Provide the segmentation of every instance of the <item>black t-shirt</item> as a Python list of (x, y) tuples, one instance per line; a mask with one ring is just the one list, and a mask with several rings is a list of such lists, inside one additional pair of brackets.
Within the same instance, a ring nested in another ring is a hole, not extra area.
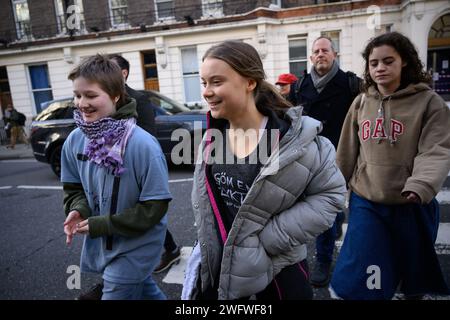
[[(272, 126), (269, 120), (265, 127), (265, 131), (260, 140), (257, 147), (246, 158), (238, 158), (232, 153), (227, 132), (228, 125), (222, 130), (223, 138), (223, 156), (215, 157), (214, 162), (211, 166), (211, 176), (213, 180), (213, 186), (215, 193), (220, 199), (222, 205), (221, 216), (227, 232), (230, 230), (232, 223), (255, 179), (260, 171), (263, 164), (266, 158), (259, 155), (264, 154), (270, 155), (271, 143), (271, 135), (270, 130)], [(259, 152), (263, 146), (268, 152)]]
[[(245, 198), (252, 184), (259, 172), (261, 165), (260, 163), (254, 164), (236, 164), (212, 164), (211, 171), (214, 182), (214, 186), (217, 190), (217, 193), (223, 202), (225, 208), (225, 212), (221, 212), (222, 218), (228, 232), (235, 217)], [(245, 160), (249, 160), (247, 156)]]
[[(211, 188), (218, 205), (220, 214), (227, 233), (230, 231), (232, 223), (244, 200), (249, 190), (253, 184), (267, 158), (259, 157), (255, 160), (255, 155), (260, 155), (260, 148), (264, 146), (268, 147), (266, 156), (270, 156), (273, 147), (289, 129), (290, 122), (280, 118), (272, 111), (265, 128), (266, 132), (261, 138), (257, 147), (252, 153), (245, 158), (238, 160), (229, 148), (228, 136), (225, 131), (230, 127), (227, 124), (222, 130), (223, 143), (222, 150), (224, 157), (219, 157), (215, 150), (211, 152), (213, 163), (209, 166), (207, 171), (208, 179), (211, 183)], [(204, 300), (217, 300), (220, 271), (215, 276), (214, 285), (204, 289), (205, 291), (199, 293), (197, 299)], [(233, 161), (227, 162), (225, 161), (227, 154)], [(216, 224), (217, 235), (220, 239), (220, 233)], [(275, 132), (270, 129), (279, 130)], [(197, 286), (200, 287), (200, 281)]]

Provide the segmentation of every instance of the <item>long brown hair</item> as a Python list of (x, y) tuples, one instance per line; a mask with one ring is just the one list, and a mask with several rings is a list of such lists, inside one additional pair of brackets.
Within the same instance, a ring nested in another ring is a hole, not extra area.
[(369, 57), (375, 47), (376, 48), (385, 45), (389, 46), (395, 49), (400, 56), (403, 62), (406, 62), (406, 66), (403, 67), (401, 73), (401, 85), (406, 86), (412, 83), (415, 84), (420, 82), (424, 82), (430, 84), (431, 77), (424, 69), (424, 67), (412, 42), (407, 37), (400, 33), (396, 32), (389, 32), (391, 33), (386, 33), (371, 39), (364, 50), (362, 54), (365, 61), (364, 80), (364, 86), (365, 92), (371, 86), (376, 84), (370, 76), (369, 69)]
[(282, 116), (292, 104), (282, 97), (277, 88), (266, 81), (266, 76), (261, 59), (256, 49), (252, 46), (246, 43), (239, 41), (233, 41), (229, 40), (213, 46), (207, 50), (202, 59), (203, 62), (206, 58), (215, 58), (224, 61), (243, 77), (253, 79), (257, 84), (253, 92), (257, 109), (263, 114), (267, 114), (268, 109), (274, 110), (278, 115)]

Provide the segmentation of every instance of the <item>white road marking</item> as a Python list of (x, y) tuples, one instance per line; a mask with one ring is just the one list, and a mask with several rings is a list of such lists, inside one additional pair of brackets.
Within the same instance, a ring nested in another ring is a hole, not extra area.
[[(437, 254), (440, 255), (445, 255), (450, 254), (450, 223), (440, 223), (439, 226), (438, 233), (435, 245), (435, 249)], [(348, 225), (349, 224), (345, 223), (342, 225), (343, 231), (341, 238), (334, 243), (339, 251), (342, 246), (345, 236), (345, 234), (347, 230)]]
[[(181, 247), (181, 258), (178, 264), (172, 265), (167, 274), (162, 281), (169, 284), (178, 284), (182, 285), (184, 281), (184, 272), (190, 255), (192, 251), (193, 247)], [(438, 255), (445, 255), (450, 254), (450, 223), (440, 223), (437, 238), (435, 245), (435, 250)], [(343, 234), (339, 241), (338, 239), (335, 244), (338, 251), (341, 249), (345, 235), (348, 225), (347, 223), (344, 223), (342, 227), (343, 227)]]
[(37, 160), (33, 159), (10, 159), (6, 160), (0, 160), (1, 163), (12, 163), (19, 162), (17, 163), (30, 162), (38, 162)]
[(172, 265), (167, 274), (163, 279), (162, 281), (166, 283), (173, 284), (180, 284), (182, 285), (184, 281), (184, 273), (187, 263), (188, 258), (191, 254), (193, 247), (182, 247), (181, 250), (181, 258), (178, 264), (176, 264)]
[(51, 190), (63, 190), (63, 187), (61, 186), (36, 186), (24, 185), (21, 185), (17, 186), (17, 189), (34, 189)]
[(440, 223), (439, 226), (438, 233), (435, 246), (438, 254), (450, 254), (450, 223)]
[(179, 179), (169, 180), (169, 184), (170, 183), (186, 182), (193, 181), (193, 178), (188, 178), (184, 179)]
[[(34, 189), (59, 190), (63, 190), (63, 187), (61, 186), (39, 186), (23, 185), (20, 185), (15, 187), (15, 188), (20, 189)], [(169, 180), (169, 183), (173, 183), (188, 182), (193, 181), (193, 178), (188, 178), (184, 179), (179, 179)], [(0, 190), (5, 189), (9, 189), (14, 187), (12, 186), (0, 186)]]
[(437, 201), (442, 205), (443, 204), (450, 204), (450, 190), (443, 189), (443, 190), (438, 193), (436, 197)]

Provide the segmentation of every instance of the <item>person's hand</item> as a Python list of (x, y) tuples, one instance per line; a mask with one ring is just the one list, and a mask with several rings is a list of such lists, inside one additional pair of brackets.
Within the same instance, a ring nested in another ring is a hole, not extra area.
[(74, 234), (78, 232), (77, 231), (79, 223), (83, 221), (83, 219), (80, 214), (77, 210), (72, 210), (68, 215), (64, 223), (64, 232), (66, 235), (66, 244), (69, 245), (71, 244)]
[(86, 219), (77, 224), (77, 233), (80, 234), (88, 234), (89, 232), (89, 228), (88, 219)]
[(409, 191), (402, 194), (408, 201), (414, 203), (421, 204), (421, 200), (419, 196), (415, 193), (413, 192), (409, 192)]

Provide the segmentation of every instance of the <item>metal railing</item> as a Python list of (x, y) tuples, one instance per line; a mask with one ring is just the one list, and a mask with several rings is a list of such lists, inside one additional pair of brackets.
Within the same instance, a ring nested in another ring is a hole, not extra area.
[[(178, 5), (175, 7), (165, 7), (161, 6), (159, 12), (155, 7), (145, 11), (137, 12), (129, 12), (125, 10), (116, 15), (116, 20), (119, 24), (115, 27), (111, 14), (100, 16), (88, 16), (86, 12), (81, 13), (80, 20), (80, 27), (73, 29), (67, 27), (68, 17), (62, 16), (55, 17), (54, 23), (48, 23), (44, 25), (31, 25), (30, 21), (25, 21), (16, 23), (16, 32), (13, 30), (0, 30), (0, 49), (3, 42), (12, 43), (19, 41), (30, 41), (45, 38), (50, 38), (66, 34), (70, 36), (82, 34), (106, 31), (117, 29), (120, 25), (120, 29), (135, 28), (162, 22), (167, 23), (180, 22), (185, 21), (187, 16), (194, 20), (199, 19), (207, 19), (225, 17), (231, 15), (244, 14), (253, 10), (259, 6), (269, 4), (270, 0), (223, 0), (217, 2), (189, 4)], [(169, 20), (163, 19), (170, 16)], [(311, 1), (312, 6), (315, 1)], [(208, 15), (204, 14), (209, 11)]]
[(16, 27), (17, 37), (19, 40), (24, 38), (31, 39), (32, 37), (32, 32), (31, 25), (30, 21), (17, 21), (16, 23)]

